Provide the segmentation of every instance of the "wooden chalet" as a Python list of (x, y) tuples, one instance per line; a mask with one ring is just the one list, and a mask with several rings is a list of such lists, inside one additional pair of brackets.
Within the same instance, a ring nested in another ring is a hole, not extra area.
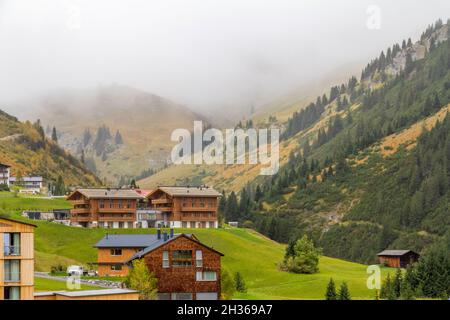
[(138, 252), (126, 262), (131, 267), (132, 261), (143, 258), (150, 272), (154, 273), (157, 279), (158, 293), (158, 299), (163, 300), (216, 300), (220, 299), (221, 293), (221, 258), (223, 254), (210, 247), (200, 242), (194, 235), (188, 234), (182, 234), (174, 235), (172, 230), (170, 235), (166, 233), (162, 235), (161, 239), (143, 250)]
[(136, 219), (136, 211), (138, 206), (138, 202), (145, 198), (131, 189), (111, 189), (78, 189), (71, 193), (66, 199), (72, 203), (71, 215), (70, 220), (72, 225), (79, 225), (85, 227), (127, 228), (135, 228)]
[(174, 228), (218, 228), (218, 222), (217, 210), (218, 206), (218, 199), (222, 195), (211, 187), (188, 187), (159, 187), (147, 195), (148, 202), (150, 203), (152, 209), (161, 213), (161, 221), (157, 221), (162, 226)]
[(411, 250), (385, 250), (377, 254), (380, 263), (389, 267), (396, 268), (405, 268), (412, 263), (416, 262), (419, 259), (420, 255), (415, 252)]

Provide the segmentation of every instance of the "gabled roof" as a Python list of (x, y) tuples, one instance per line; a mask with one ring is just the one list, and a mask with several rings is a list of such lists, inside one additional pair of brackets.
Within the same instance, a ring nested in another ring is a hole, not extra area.
[(377, 254), (377, 256), (402, 256), (410, 252), (417, 254), (411, 250), (385, 250)]
[(30, 223), (29, 223), (13, 219), (3, 216), (0, 213), (0, 220), (4, 220), (20, 224), (28, 225), (33, 227), (37, 227), (38, 226)]
[(154, 190), (148, 189), (134, 189), (135, 192), (139, 195), (144, 197), (148, 197), (146, 196), (151, 193)]
[(6, 164), (0, 163), (0, 167), (5, 167), (9, 168), (12, 167)]
[(193, 234), (177, 234), (173, 236), (175, 237), (170, 238), (166, 241), (162, 240), (154, 243), (148, 247), (138, 252), (125, 262), (125, 264), (126, 264), (136, 259), (139, 259), (158, 248), (177, 239), (181, 237), (184, 237), (218, 254), (222, 256), (225, 256), (222, 253), (212, 248), (207, 246), (199, 241)]
[(187, 196), (202, 197), (220, 197), (221, 193), (218, 192), (214, 189), (210, 187), (186, 187), (166, 186), (161, 186), (151, 192), (148, 196), (150, 196), (159, 190), (163, 192), (168, 194), (173, 197)]
[(101, 188), (96, 189), (77, 189), (73, 192), (66, 198), (70, 199), (76, 192), (80, 193), (89, 199), (143, 199), (143, 197), (137, 193), (132, 189), (119, 189)]
[(156, 241), (158, 241), (156, 234), (109, 234), (104, 236), (101, 240), (94, 245), (94, 247), (101, 248), (145, 248), (147, 247)]

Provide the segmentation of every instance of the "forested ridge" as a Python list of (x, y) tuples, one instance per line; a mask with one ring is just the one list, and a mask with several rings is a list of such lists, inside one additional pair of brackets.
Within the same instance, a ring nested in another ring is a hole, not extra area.
[[(383, 155), (383, 139), (435, 115), (450, 103), (450, 28), (439, 21), (427, 29), (416, 44), (409, 39), (383, 52), (364, 69), (360, 79), (352, 76), (347, 83), (331, 88), (330, 92), (319, 97), (306, 108), (294, 113), (287, 124), (283, 139), (300, 139), (301, 147), (290, 155), (288, 163), (275, 176), (249, 184), (238, 194), (230, 193), (221, 199), (220, 209), (225, 220), (239, 221), (245, 226), (254, 228), (273, 239), (287, 243), (306, 233), (321, 247), (326, 255), (367, 263), (376, 262), (376, 253), (384, 249), (410, 249), (423, 252), (432, 245), (438, 245), (450, 240), (449, 190), (450, 172), (450, 118), (449, 114), (432, 128), (424, 131), (412, 147), (401, 146), (389, 156)], [(325, 114), (333, 114), (327, 122), (309, 135), (302, 134), (323, 120)], [(419, 47), (425, 48), (425, 56), (419, 60), (414, 50)]]
[(58, 146), (56, 138), (50, 139), (46, 136), (45, 132), (39, 120), (34, 123), (28, 121), (23, 123), (16, 118), (0, 110), (0, 162), (10, 165), (13, 175), (19, 176), (32, 175), (36, 175), (43, 176), (51, 188), (59, 194), (65, 194), (67, 185), (92, 186), (101, 185), (101, 181), (77, 159), (65, 150)]

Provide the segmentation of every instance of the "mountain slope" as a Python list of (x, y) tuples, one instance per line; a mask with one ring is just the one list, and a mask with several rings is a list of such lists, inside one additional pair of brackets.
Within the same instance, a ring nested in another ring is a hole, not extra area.
[(97, 177), (83, 166), (77, 159), (62, 149), (55, 143), (46, 138), (42, 129), (38, 124), (24, 123), (20, 122), (14, 117), (0, 110), (0, 162), (8, 164), (12, 167), (12, 173), (25, 175), (30, 174), (42, 175), (50, 182), (55, 182), (60, 175), (66, 185), (99, 185), (101, 183)]
[[(403, 49), (398, 45), (382, 54), (365, 68), (360, 81), (332, 89), (325, 105), (322, 98), (305, 111), (294, 114), (288, 123), (284, 138), (297, 137), (323, 124), (325, 114), (334, 114), (324, 127), (320, 128), (308, 141), (300, 142), (301, 146), (277, 176), (259, 186), (264, 194), (258, 205), (253, 204), (246, 208), (239, 220), (250, 219), (259, 231), (278, 241), (286, 241), (303, 233), (309, 233), (324, 249), (325, 254), (351, 260), (371, 263), (375, 261), (377, 251), (387, 248), (405, 248), (420, 251), (432, 244), (444, 241), (450, 237), (450, 221), (448, 217), (450, 198), (450, 166), (450, 117), (449, 113), (450, 91), (450, 54), (449, 27), (439, 22), (415, 44), (405, 41)], [(224, 212), (228, 216), (234, 212)]]
[[(185, 128), (192, 131), (194, 120), (203, 120), (203, 118), (185, 107), (158, 96), (128, 87), (114, 85), (93, 90), (77, 91), (69, 91), (49, 96), (40, 103), (40, 108), (35, 117), (41, 119), (46, 125), (56, 126), (61, 144), (80, 157), (83, 149), (86, 161), (100, 176), (115, 184), (123, 177), (128, 182), (133, 178), (139, 175), (145, 170), (164, 167), (170, 157), (170, 150), (175, 143), (170, 141), (171, 132), (178, 128)], [(117, 131), (121, 137), (118, 144), (116, 140)]]

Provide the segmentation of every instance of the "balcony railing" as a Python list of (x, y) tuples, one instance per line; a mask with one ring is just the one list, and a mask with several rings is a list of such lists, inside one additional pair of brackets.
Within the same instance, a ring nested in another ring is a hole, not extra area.
[(4, 282), (20, 282), (21, 276), (20, 278), (21, 273), (19, 272), (5, 272), (4, 277)]
[(151, 202), (153, 204), (165, 204), (173, 202), (169, 199), (163, 198), (159, 199), (152, 199)]
[(205, 207), (197, 206), (193, 206), (195, 207), (189, 206), (182, 206), (181, 209), (181, 211), (188, 212), (198, 211), (205, 212), (214, 212), (216, 211), (216, 207), (204, 206)]
[(19, 256), (20, 254), (20, 246), (5, 246), (4, 249), (4, 255), (7, 256)]
[(122, 213), (124, 212), (129, 213), (133, 213), (137, 210), (134, 208), (127, 208), (126, 206), (121, 208), (115, 207), (111, 208), (108, 206), (107, 208), (106, 206), (103, 208), (98, 208), (98, 212), (103, 213)]

